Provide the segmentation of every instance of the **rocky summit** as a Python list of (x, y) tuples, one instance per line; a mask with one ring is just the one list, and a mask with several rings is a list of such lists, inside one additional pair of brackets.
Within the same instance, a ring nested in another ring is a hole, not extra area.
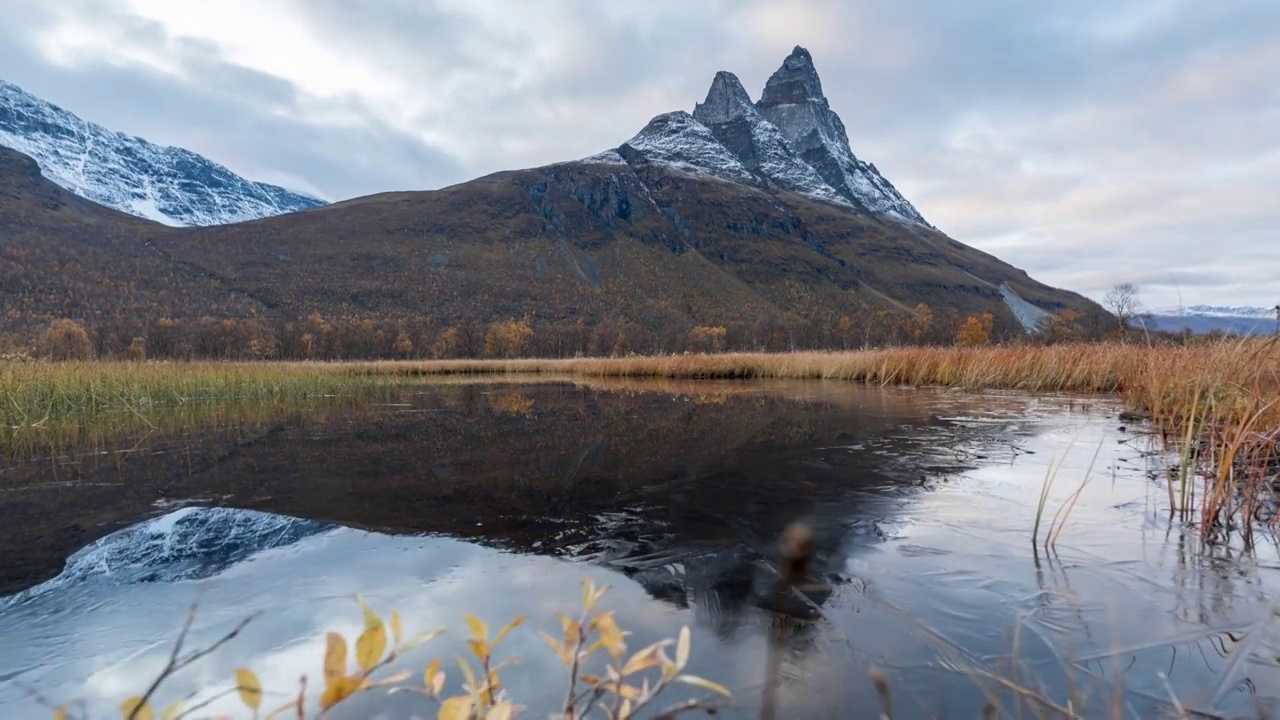
[[(729, 71), (717, 72), (704, 101), (696, 104), (691, 117), (681, 112), (679, 122), (673, 122), (674, 113), (658, 117), (618, 151), (622, 156), (636, 162), (662, 162), (676, 169), (799, 193), (829, 203), (846, 206), (863, 213), (932, 228), (917, 209), (871, 164), (862, 161), (852, 152), (846, 130), (838, 114), (831, 109), (809, 50), (797, 46), (768, 80), (759, 101), (754, 103), (737, 77)], [(607, 159), (611, 154), (600, 154), (595, 159)], [(662, 141), (655, 141), (660, 130)]]
[(846, 130), (838, 115), (830, 108), (810, 53), (798, 45), (768, 81), (757, 107), (765, 118), (779, 128), (795, 153), (818, 172), (840, 195), (871, 212), (928, 226), (924, 218), (873, 165), (861, 161), (852, 152)]

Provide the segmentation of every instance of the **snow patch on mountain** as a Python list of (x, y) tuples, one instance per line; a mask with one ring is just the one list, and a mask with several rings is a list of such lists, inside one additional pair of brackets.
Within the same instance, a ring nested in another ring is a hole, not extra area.
[(107, 129), (42, 100), (9, 83), (0, 80), (0, 143), (35, 159), (47, 179), (84, 198), (127, 213), (171, 225), (216, 225), (251, 220), (325, 205), (321, 199), (273, 185), (250, 181), (203, 157), (182, 148), (157, 145)]
[(677, 111), (657, 116), (642, 130), (618, 149), (619, 155), (630, 160), (653, 163), (696, 176), (707, 176), (738, 183), (757, 185), (759, 181), (714, 135), (709, 128), (697, 121), (687, 112)]
[(873, 213), (901, 219), (910, 223), (931, 227), (919, 212), (873, 165), (859, 160), (852, 152), (845, 127), (837, 114), (831, 110), (809, 52), (798, 45), (768, 81), (757, 107), (763, 117), (779, 128), (794, 153), (819, 173), (826, 182), (846, 198)]
[(621, 165), (626, 165), (626, 162), (620, 154), (615, 150), (610, 149), (584, 158), (576, 162), (590, 164)]
[(722, 70), (715, 77), (704, 102), (695, 106), (693, 118), (709, 128), (714, 136), (736, 156), (745, 166), (779, 187), (827, 202), (842, 205), (850, 204), (811, 167), (795, 155), (780, 130), (761, 115), (736, 76)]

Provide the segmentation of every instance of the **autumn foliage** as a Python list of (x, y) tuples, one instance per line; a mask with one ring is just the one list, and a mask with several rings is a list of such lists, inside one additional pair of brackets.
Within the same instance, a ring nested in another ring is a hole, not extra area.
[(35, 338), (0, 334), (0, 351), (25, 352), (52, 360), (121, 359), (134, 361), (171, 359), (190, 360), (408, 360), (541, 357), (558, 358), (665, 354), (687, 352), (779, 352), (862, 349), (902, 345), (980, 345), (1010, 341), (1063, 342), (1096, 338), (1100, 326), (1083, 313), (1067, 309), (1045, 322), (1040, 332), (1029, 338), (1011, 317), (991, 313), (962, 317), (952, 309), (936, 310), (923, 302), (907, 310), (867, 306), (862, 311), (809, 320), (790, 314), (777, 318), (724, 319), (692, 325), (676, 325), (660, 330), (614, 318), (542, 319), (529, 315), (486, 322), (465, 314), (444, 325), (427, 318), (378, 319), (356, 315), (328, 316), (314, 311), (294, 320), (253, 317), (162, 317), (149, 321), (129, 317), (61, 318), (53, 321)]

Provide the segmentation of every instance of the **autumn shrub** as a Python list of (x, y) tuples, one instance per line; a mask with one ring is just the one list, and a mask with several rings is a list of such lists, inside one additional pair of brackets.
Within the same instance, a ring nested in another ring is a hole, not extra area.
[(702, 352), (709, 352), (714, 353), (723, 351), (727, 332), (724, 326), (696, 326), (689, 332), (689, 346), (691, 350)]
[(94, 355), (93, 345), (83, 326), (74, 320), (61, 319), (53, 322), (41, 336), (37, 344), (37, 355), (55, 361), (90, 360)]
[(519, 356), (523, 353), (534, 333), (527, 320), (519, 320), (509, 319), (504, 322), (500, 322), (491, 324), (485, 337), (484, 348), (485, 356), (491, 358), (511, 358)]

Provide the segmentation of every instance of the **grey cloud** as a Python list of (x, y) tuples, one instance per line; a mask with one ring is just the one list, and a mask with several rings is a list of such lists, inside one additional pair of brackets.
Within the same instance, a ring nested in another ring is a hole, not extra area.
[(182, 146), (207, 156), (251, 178), (284, 184), (334, 200), (393, 189), (422, 189), (439, 186), (457, 178), (461, 169), (452, 157), (387, 126), (355, 101), (327, 101), (327, 108), (361, 120), (356, 126), (330, 125), (307, 121), (306, 100), (290, 81), (226, 61), (216, 49), (202, 42), (168, 37), (161, 26), (96, 6), (98, 25), (123, 40), (168, 54), (181, 76), (146, 68), (105, 65), (63, 67), (42, 61), (26, 36), (6, 37), (0, 56), (10, 81), (89, 120), (160, 143)]
[(999, 255), (1046, 281), (1100, 297), (1114, 282), (1130, 280), (1149, 287), (1151, 304), (1166, 304), (1181, 289), (1187, 302), (1272, 304), (1280, 296), (1273, 228), (1279, 224), (1280, 158), (1280, 87), (1273, 75), (1280, 58), (1280, 5), (1266, 0), (1091, 0), (1054, 4), (1004, 0), (859, 0), (665, 0), (641, 4), (569, 0), (538, 5), (412, 1), (280, 0), (338, 55), (360, 59), (407, 88), (400, 117), (390, 117), (364, 97), (314, 98), (286, 80), (228, 62), (215, 47), (177, 38), (109, 3), (83, 4), (112, 34), (169, 57), (178, 75), (137, 67), (53, 65), (31, 47), (32, 33), (48, 21), (47, 4), (0, 0), (0, 75), (104, 125), (192, 148), (252, 177), (313, 189), (333, 199), (383, 190), (436, 187), (498, 170), (579, 157), (621, 143), (659, 112), (693, 108), (719, 69), (734, 71), (754, 96), (794, 43), (812, 50), (828, 96), (848, 128), (855, 154), (876, 164), (930, 219), (958, 239)]

